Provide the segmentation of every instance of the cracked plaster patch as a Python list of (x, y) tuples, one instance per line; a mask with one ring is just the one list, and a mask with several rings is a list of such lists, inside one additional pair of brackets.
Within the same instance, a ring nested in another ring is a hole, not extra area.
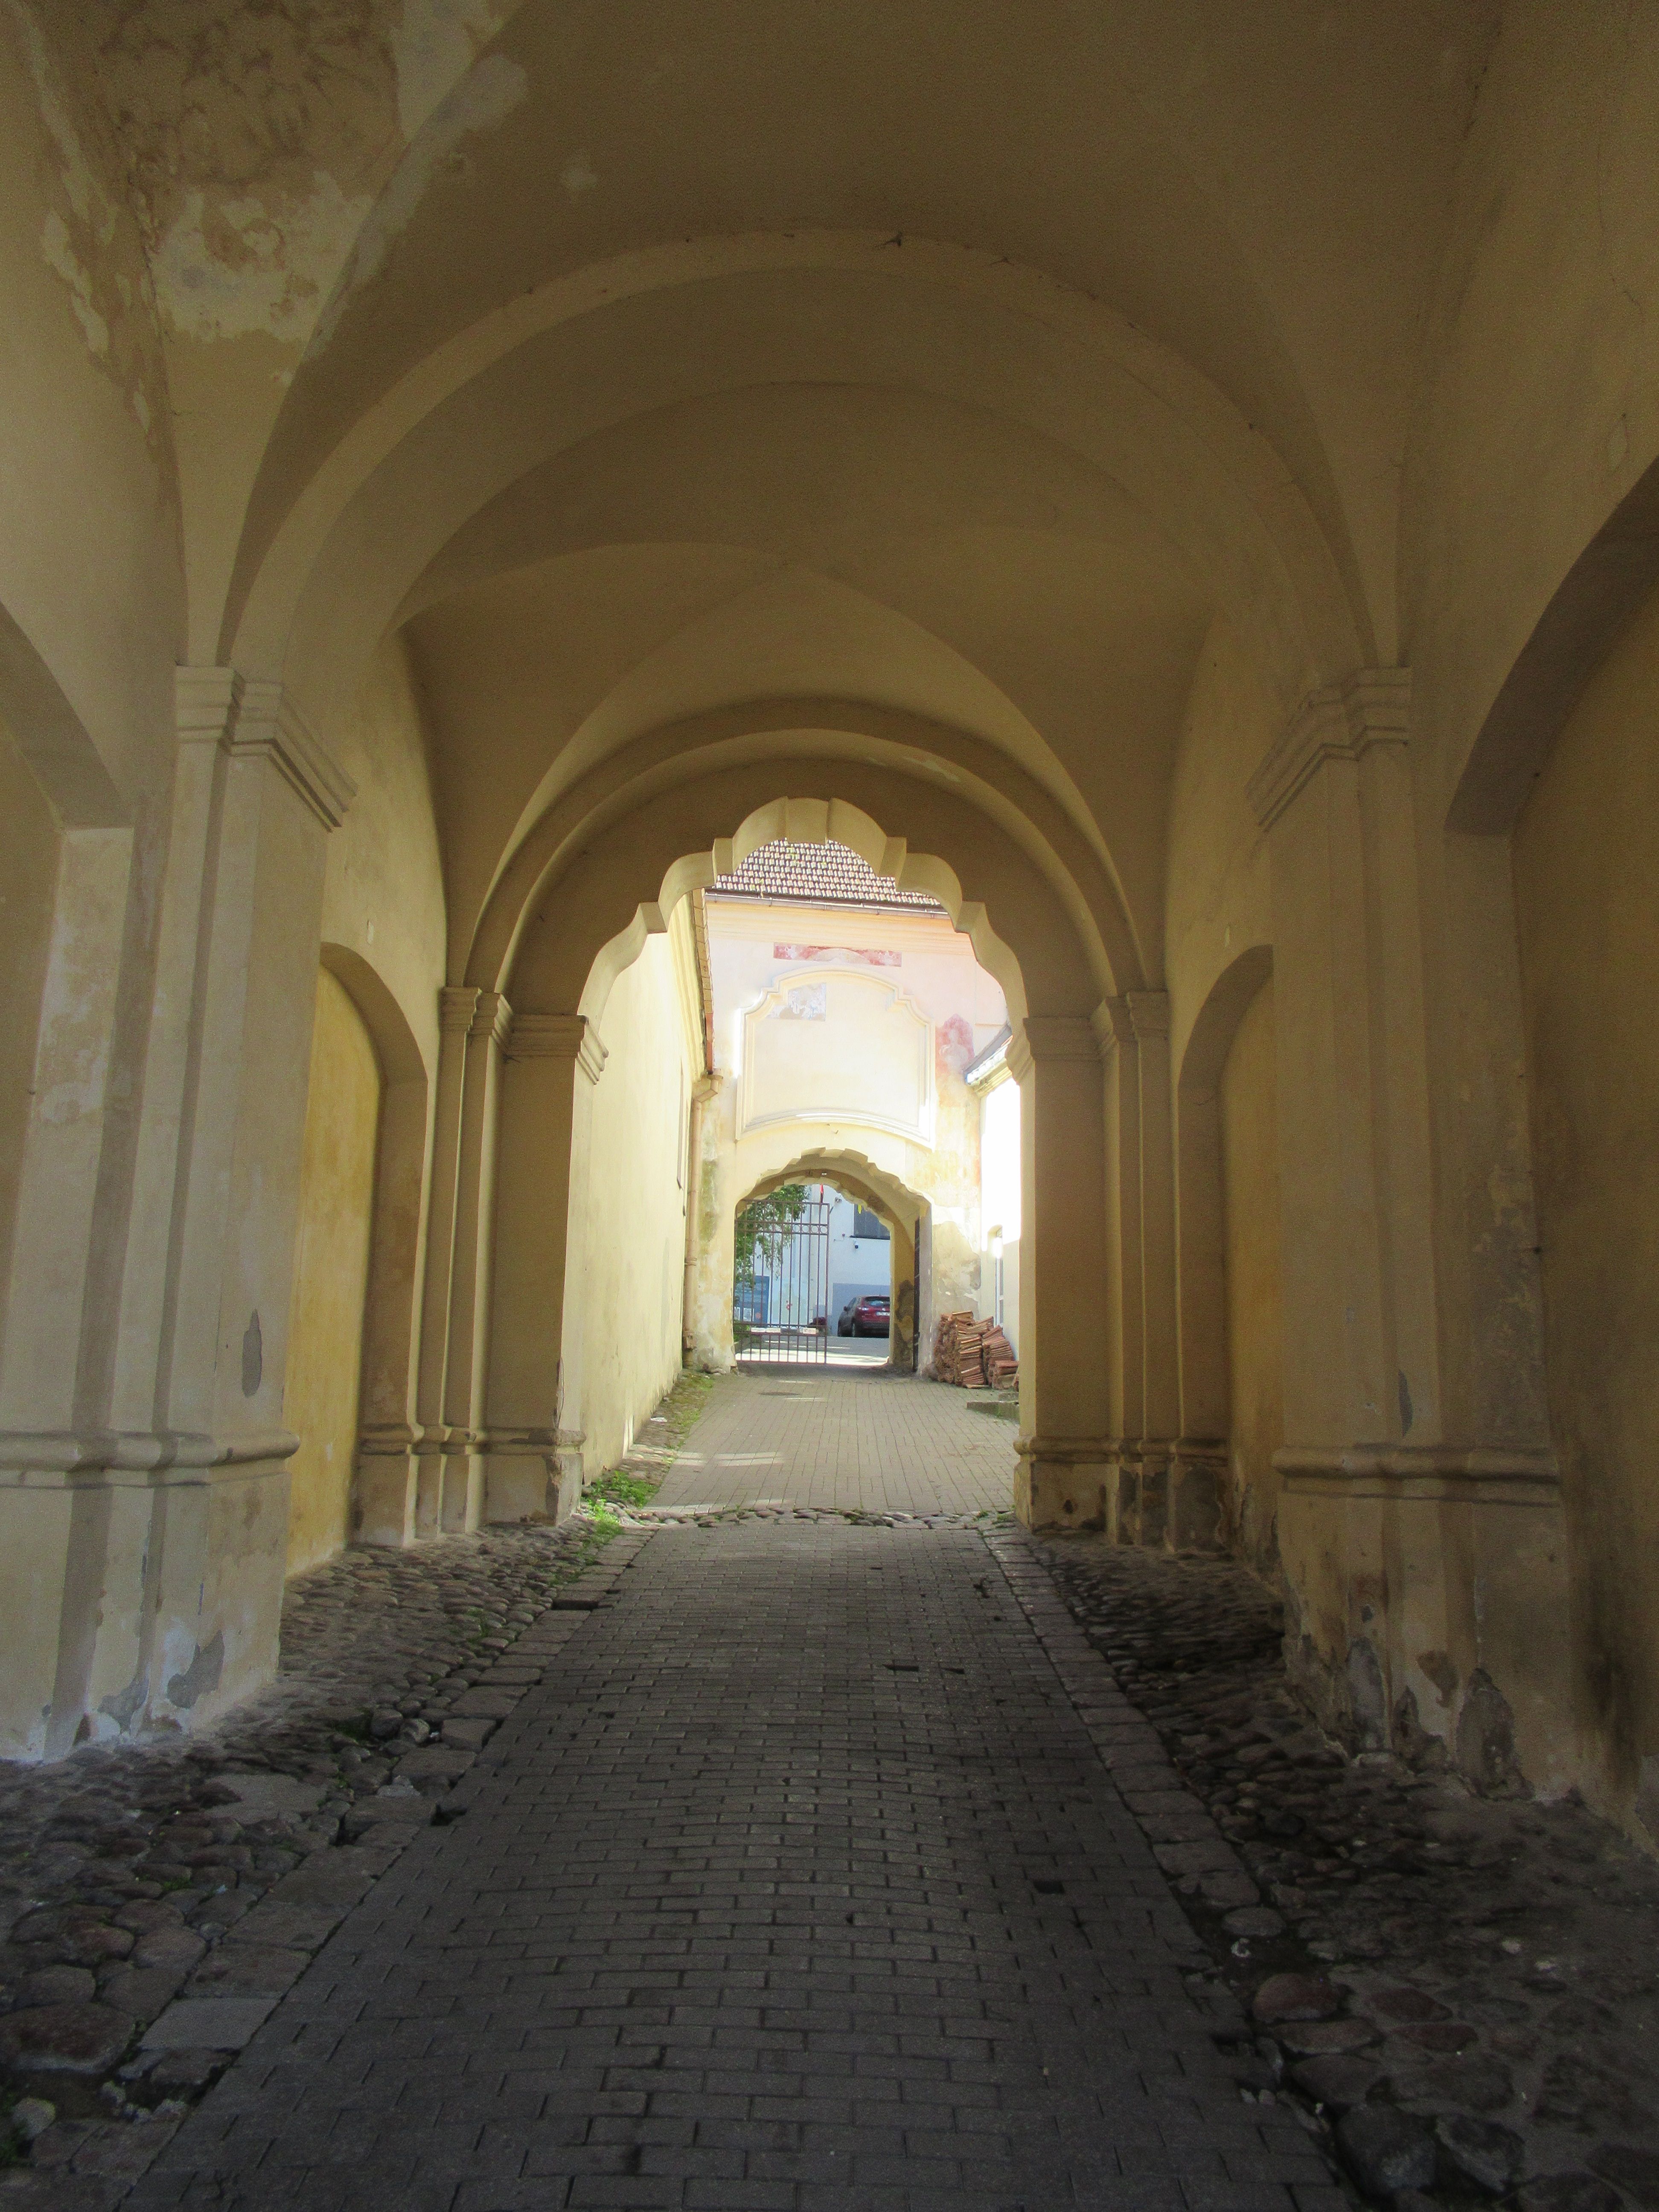
[(148, 370), (131, 319), (136, 297), (152, 303), (149, 278), (135, 254), (136, 277), (120, 266), (117, 244), (122, 211), (119, 203), (102, 182), (59, 81), (49, 46), (25, 0), (0, 0), (0, 6), (20, 45), (33, 88), (38, 114), (52, 149), (62, 205), (46, 211), (39, 244), (43, 259), (63, 283), (90, 355), (120, 387), (146, 436), (152, 431), (152, 410), (144, 388)]
[(127, 155), (134, 198), (149, 242), (156, 296), (167, 323), (177, 335), (202, 343), (262, 334), (301, 352), (322, 323), (325, 340), (349, 295), (373, 278), (441, 166), (468, 132), (489, 127), (526, 95), (528, 80), (515, 63), (483, 52), (520, 0), (276, 0), (266, 9), (227, 13), (217, 0), (130, 0), (112, 15), (99, 60), (107, 106)]
[(210, 207), (203, 191), (191, 192), (181, 213), (158, 243), (154, 262), (157, 293), (168, 321), (180, 334), (199, 341), (233, 338), (259, 331), (302, 347), (370, 211), (370, 196), (345, 197), (333, 176), (319, 170), (309, 199), (288, 201), (276, 213), (258, 196), (220, 199)]

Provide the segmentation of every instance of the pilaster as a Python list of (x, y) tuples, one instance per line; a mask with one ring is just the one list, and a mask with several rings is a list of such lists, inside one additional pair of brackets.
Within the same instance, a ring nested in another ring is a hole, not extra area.
[(1102, 1065), (1095, 1027), (1086, 1017), (1028, 1017), (1010, 1043), (1006, 1063), (1021, 1089), (1022, 1172), (1020, 1424), (1015, 1511), (1030, 1527), (1097, 1525), (1103, 1518), (1109, 1453), (1106, 1348), (1109, 1318)]
[[(1279, 1547), (1296, 1608), (1288, 1641), (1308, 1671), (1307, 1689), (1334, 1727), (1374, 1747), (1424, 1725), (1457, 1737), (1457, 1699), (1444, 1689), (1484, 1668), (1493, 1680), (1528, 1679), (1532, 1710), (1515, 1715), (1517, 1743), (1552, 1700), (1535, 1692), (1545, 1669), (1505, 1663), (1528, 1639), (1528, 1620), (1566, 1614), (1559, 1489), (1548, 1450), (1447, 1434), (1442, 1385), (1426, 1003), (1407, 671), (1370, 671), (1310, 697), (1248, 786), (1272, 856), (1284, 1267), (1285, 1443), (1279, 1452)], [(1565, 1682), (1554, 1692), (1562, 1732), (1571, 1726)]]
[(485, 1400), (486, 1516), (491, 1521), (563, 1518), (579, 1502), (583, 1480), (585, 1349), (589, 1164), (594, 1095), (608, 1055), (594, 1026), (579, 1014), (521, 1012), (513, 1019), (502, 1073), (493, 1306)]
[(67, 1428), (11, 1435), (0, 1443), (6, 1510), (55, 1588), (56, 1656), (49, 1684), (16, 1679), (20, 1701), (2, 1723), (8, 1747), (24, 1756), (58, 1755), (76, 1741), (195, 1724), (269, 1677), (275, 1662), (287, 1519), (286, 1461), (295, 1444), (280, 1424), (325, 840), (349, 805), (353, 789), (276, 684), (248, 684), (229, 667), (178, 672), (173, 790), (129, 1198), (113, 1270), (109, 1358)]
[(439, 1526), (450, 1534), (477, 1528), (483, 1512), (483, 1394), (489, 1329), (490, 1262), (501, 1054), (511, 1027), (511, 1010), (501, 992), (480, 989), (471, 1009), (461, 1048), (462, 1070), (455, 1185), (453, 1255), (451, 1273), (442, 1410), (447, 1437)]

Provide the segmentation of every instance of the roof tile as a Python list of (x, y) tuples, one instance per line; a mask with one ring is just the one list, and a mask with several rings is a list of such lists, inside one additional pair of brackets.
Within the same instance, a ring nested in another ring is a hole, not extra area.
[(844, 906), (900, 908), (938, 914), (945, 910), (927, 895), (899, 890), (896, 879), (878, 875), (855, 851), (835, 841), (798, 845), (779, 839), (758, 847), (731, 873), (716, 878), (711, 888), (715, 894), (775, 901), (796, 901)]

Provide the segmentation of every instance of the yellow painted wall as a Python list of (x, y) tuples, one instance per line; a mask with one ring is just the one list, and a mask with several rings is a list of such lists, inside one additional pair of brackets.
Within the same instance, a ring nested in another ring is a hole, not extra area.
[(301, 1441), (292, 1460), (287, 1572), (292, 1575), (340, 1550), (348, 1539), (357, 1419), (363, 1308), (367, 1283), (381, 1078), (371, 1038), (347, 992), (325, 969), (318, 977), (283, 1418)]
[(608, 1056), (593, 1101), (588, 1243), (584, 1463), (589, 1478), (619, 1462), (635, 1431), (680, 1372), (685, 1238), (682, 1119), (689, 1111), (691, 1079), (702, 1065), (692, 1061), (683, 969), (689, 946), (668, 934), (649, 936), (638, 959), (621, 974), (611, 990), (599, 1028)]
[(1526, 1010), (1552, 1425), (1565, 1483), (1577, 1662), (1576, 1705), (1592, 1762), (1605, 1764), (1611, 1806), (1626, 1816), (1649, 1759), (1649, 1825), (1659, 1836), (1659, 596), (1647, 604), (1601, 668), (1553, 749), (1516, 830), (1513, 859)]
[(50, 941), (59, 853), (58, 825), (35, 777), (3, 727), (0, 725), (0, 1273), (9, 1255), (27, 1125), (43, 988)]
[(384, 640), (362, 678), (351, 709), (329, 733), (339, 762), (356, 786), (356, 796), (344, 822), (330, 837), (322, 921), (323, 939), (347, 947), (371, 963), (397, 1000), (430, 1072), (436, 1066), (438, 994), (446, 979), (446, 898), (422, 707), (410, 672), (407, 647), (400, 636)]
[(1279, 1191), (1273, 984), (1268, 981), (1252, 1000), (1237, 1029), (1224, 1069), (1220, 1090), (1224, 1201), (1230, 1427), (1230, 1514), (1238, 1547), (1255, 1565), (1274, 1565), (1279, 1480), (1272, 1455), (1284, 1441)]
[(1244, 785), (1278, 733), (1280, 720), (1260, 668), (1232, 625), (1218, 618), (1205, 642), (1194, 678), (1171, 787), (1166, 937), (1171, 1018), (1171, 1065), (1179, 1069), (1192, 1028), (1218, 976), (1245, 948), (1273, 942), (1272, 890), (1266, 839), (1245, 796)]

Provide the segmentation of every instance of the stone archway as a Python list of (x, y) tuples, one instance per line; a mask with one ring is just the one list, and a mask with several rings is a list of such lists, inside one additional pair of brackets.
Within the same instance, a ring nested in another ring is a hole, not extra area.
[(745, 1205), (788, 1183), (823, 1182), (877, 1214), (889, 1231), (892, 1329), (889, 1342), (888, 1366), (893, 1372), (911, 1373), (917, 1364), (915, 1346), (927, 1340), (926, 1285), (920, 1257), (931, 1241), (932, 1206), (926, 1195), (908, 1187), (863, 1152), (823, 1142), (823, 1131), (792, 1128), (786, 1123), (772, 1133), (775, 1148), (786, 1151), (807, 1135), (815, 1139), (781, 1165), (769, 1167), (719, 1210), (707, 1249), (700, 1255), (698, 1307), (694, 1321), (697, 1362), (717, 1369), (730, 1364), (732, 1355), (730, 1330), (732, 1224)]

